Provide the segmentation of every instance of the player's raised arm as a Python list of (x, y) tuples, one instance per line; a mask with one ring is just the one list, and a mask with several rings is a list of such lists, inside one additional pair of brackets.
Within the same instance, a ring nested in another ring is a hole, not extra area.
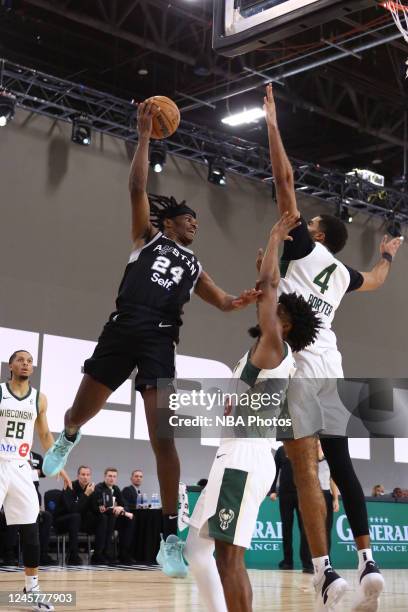
[(298, 225), (297, 215), (285, 213), (273, 227), (271, 231), (267, 247), (260, 266), (259, 277), (257, 283), (257, 288), (262, 290), (262, 295), (258, 301), (258, 321), (261, 333), (261, 340), (253, 357), (256, 359), (256, 354), (261, 348), (262, 343), (266, 350), (277, 350), (281, 356), (283, 348), (282, 335), (281, 328), (278, 324), (278, 315), (277, 308), (278, 304), (277, 291), (280, 279), (278, 251), (280, 243), (285, 240), (292, 240), (288, 233)]
[(380, 245), (380, 253), (381, 257), (379, 262), (375, 265), (371, 271), (367, 272), (361, 272), (363, 279), (361, 286), (356, 290), (361, 291), (370, 291), (375, 290), (381, 287), (385, 281), (389, 273), (391, 266), (391, 264), (396, 254), (402, 243), (403, 239), (399, 237), (388, 240), (387, 236), (384, 236)]
[(299, 213), (296, 201), (292, 166), (288, 158), (282, 142), (278, 126), (275, 103), (273, 95), (272, 85), (270, 83), (266, 89), (266, 94), (264, 98), (264, 107), (268, 132), (270, 155), (273, 175), (275, 183), (278, 207), (281, 216), (285, 211), (298, 217)]
[(156, 232), (150, 221), (150, 208), (147, 193), (147, 184), (149, 161), (149, 146), (152, 129), (152, 120), (159, 110), (153, 103), (149, 102), (138, 104), (137, 118), (138, 142), (134, 157), (131, 166), (129, 178), (129, 188), (132, 212), (132, 237), (134, 244), (143, 239), (150, 239)]
[[(47, 398), (42, 392), (39, 394), (38, 415), (35, 422), (35, 427), (43, 450), (46, 451), (54, 445), (54, 439), (49, 429), (47, 417)], [(65, 470), (61, 470), (59, 474), (63, 479), (64, 483), (64, 488), (73, 486)]]
[(225, 312), (241, 309), (252, 303), (254, 303), (261, 294), (261, 290), (253, 289), (243, 291), (240, 296), (234, 296), (226, 293), (223, 289), (219, 288), (208, 274), (203, 271), (200, 276), (196, 285), (195, 292), (200, 298), (214, 306)]

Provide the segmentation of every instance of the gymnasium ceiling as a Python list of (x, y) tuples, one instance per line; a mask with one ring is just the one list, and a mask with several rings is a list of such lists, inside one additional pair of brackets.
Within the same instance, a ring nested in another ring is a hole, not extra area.
[[(373, 1), (345, 3), (352, 8), (331, 21), (241, 57), (230, 59), (218, 56), (212, 50), (212, 0), (1, 0), (0, 19), (0, 57), (126, 98), (140, 100), (154, 94), (168, 95), (178, 102), (184, 119), (219, 130), (234, 130), (220, 125), (220, 119), (228, 113), (262, 102), (264, 78), (249, 71), (266, 72), (279, 80), (275, 87), (282, 135), (289, 154), (296, 158), (347, 171), (355, 167), (366, 167), (385, 175), (389, 186), (395, 178), (403, 175), (404, 141), (404, 118), (407, 111), (408, 83), (405, 79), (405, 61), (408, 57), (408, 46), (398, 32), (389, 14)], [(264, 124), (235, 128), (235, 133), (245, 139), (266, 144)], [(331, 61), (341, 50), (354, 51), (343, 58)], [(356, 48), (377, 43), (374, 47), (356, 52)], [(292, 76), (285, 75), (294, 69), (298, 73)]]

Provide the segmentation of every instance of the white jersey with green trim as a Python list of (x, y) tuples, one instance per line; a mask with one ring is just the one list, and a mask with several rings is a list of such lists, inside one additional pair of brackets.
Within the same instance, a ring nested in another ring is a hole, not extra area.
[(233, 379), (239, 379), (248, 384), (251, 388), (264, 380), (279, 379), (287, 380), (292, 377), (296, 366), (289, 343), (284, 342), (285, 355), (280, 364), (276, 367), (272, 369), (260, 369), (253, 365), (250, 359), (249, 351), (241, 358), (235, 367), (233, 373)]
[(279, 286), (279, 293), (290, 293), (294, 292), (302, 296), (311, 306), (313, 310), (319, 314), (322, 326), (315, 342), (305, 350), (318, 354), (322, 354), (331, 348), (337, 349), (337, 342), (335, 334), (331, 329), (331, 325), (338, 307), (350, 284), (350, 274), (346, 267), (323, 245), (317, 242), (311, 252), (303, 258), (292, 260), (287, 264), (281, 265), (281, 280)]
[(13, 393), (8, 383), (0, 383), (0, 460), (29, 460), (33, 440), (34, 426), (38, 413), (39, 392), (30, 386), (28, 392), (25, 396), (20, 398)]
[(233, 372), (233, 378), (230, 383), (229, 388), (230, 393), (236, 394), (238, 400), (234, 407), (233, 412), (235, 423), (233, 427), (228, 427), (223, 430), (223, 439), (239, 438), (252, 439), (273, 439), (276, 434), (276, 427), (269, 422), (273, 417), (278, 418), (283, 408), (289, 380), (295, 374), (296, 364), (290, 346), (284, 341), (285, 354), (281, 362), (275, 369), (260, 369), (251, 362), (249, 351), (244, 355), (237, 364)]

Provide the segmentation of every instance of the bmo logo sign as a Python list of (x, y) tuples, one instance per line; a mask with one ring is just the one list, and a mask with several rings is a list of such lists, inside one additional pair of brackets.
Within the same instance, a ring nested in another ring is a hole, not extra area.
[[(17, 349), (26, 349), (32, 354), (35, 367), (40, 370), (41, 390), (48, 398), (48, 420), (51, 431), (58, 432), (62, 429), (64, 412), (71, 406), (83, 375), (82, 370), (84, 361), (93, 354), (96, 342), (66, 337), (0, 327), (0, 361), (7, 364), (11, 354)], [(107, 404), (93, 419), (81, 429), (85, 435), (141, 440), (149, 440), (142, 396), (135, 392), (133, 380), (129, 379), (111, 395)], [(218, 361), (190, 356), (176, 355), (177, 378), (182, 379), (208, 378), (215, 379), (229, 378), (232, 373), (228, 366)], [(202, 439), (202, 445), (217, 445), (218, 441)]]
[(15, 445), (7, 443), (8, 444), (2, 443), (0, 443), (0, 452), (5, 453), (15, 453), (17, 449), (17, 448)]

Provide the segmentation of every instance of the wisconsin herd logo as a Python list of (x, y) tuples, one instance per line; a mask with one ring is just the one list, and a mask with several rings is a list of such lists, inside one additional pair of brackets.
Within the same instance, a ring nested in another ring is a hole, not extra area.
[(227, 510), (224, 508), (219, 511), (220, 526), (223, 531), (227, 531), (228, 527), (233, 520), (235, 516), (235, 512), (231, 509)]

